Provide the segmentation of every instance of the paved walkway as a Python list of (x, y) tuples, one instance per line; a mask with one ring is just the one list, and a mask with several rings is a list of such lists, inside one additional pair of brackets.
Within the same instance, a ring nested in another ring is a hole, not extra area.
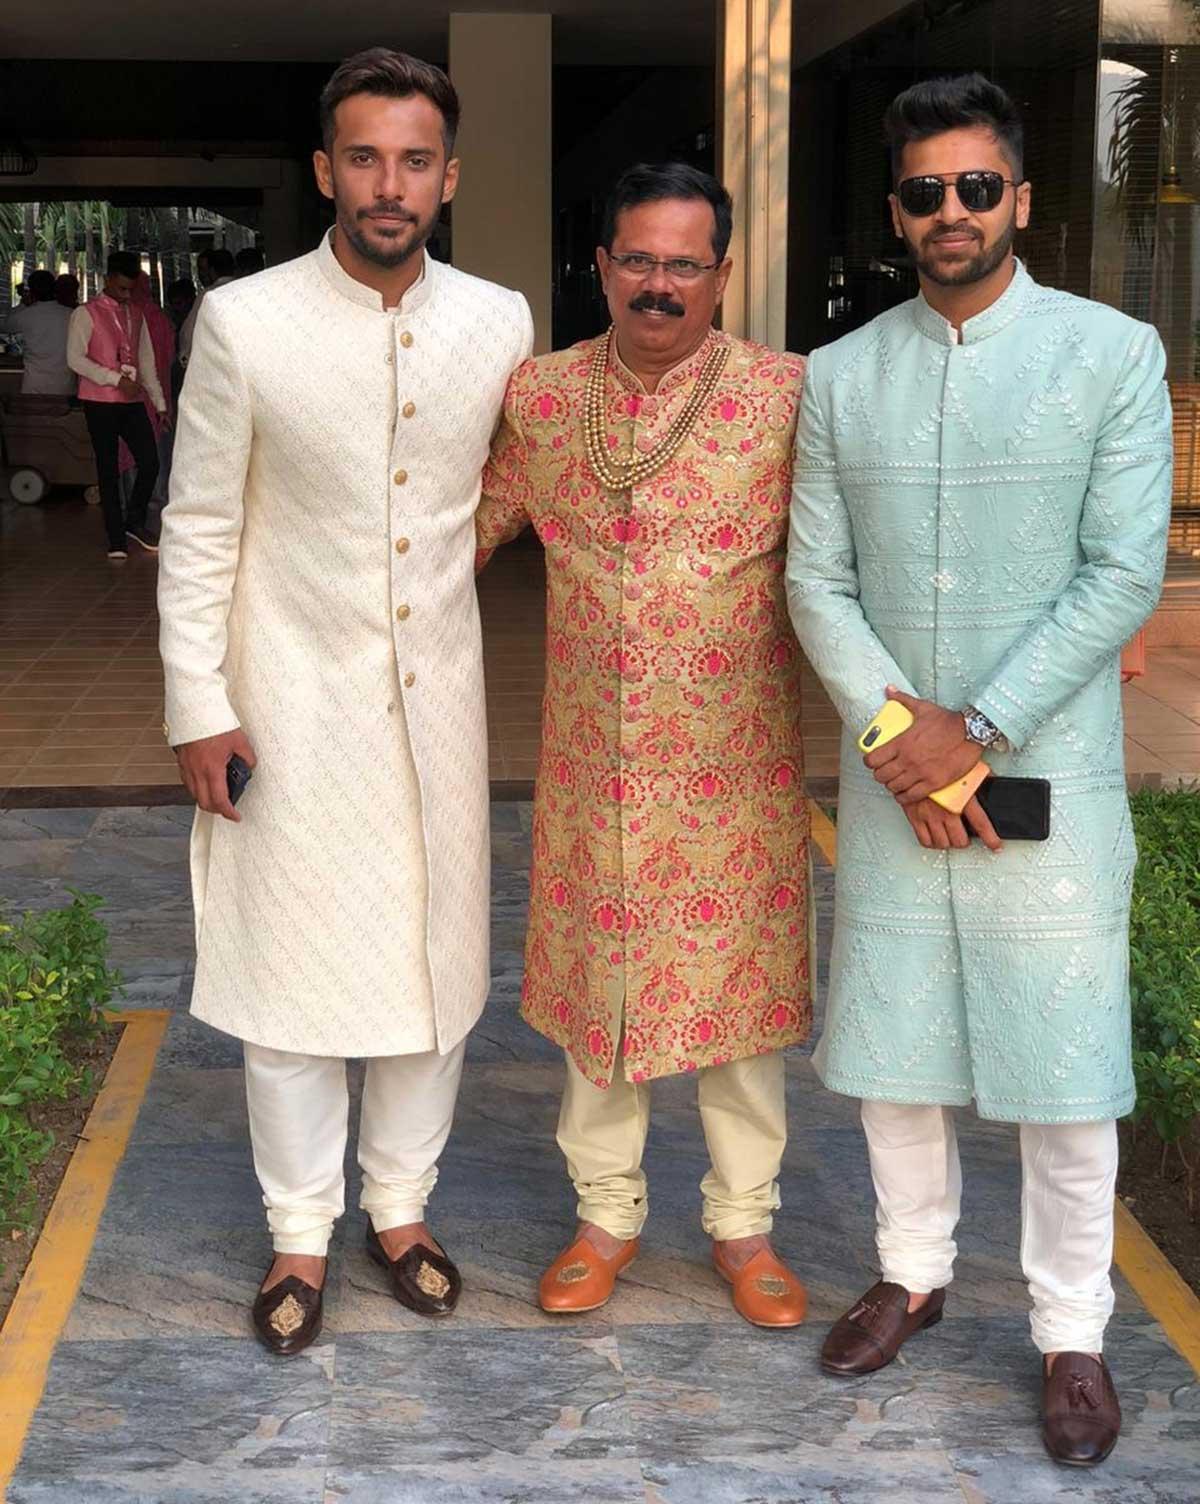
[[(733, 1314), (698, 1225), (698, 1184), (705, 1162), (691, 1083), (678, 1079), (657, 1086), (648, 1161), (653, 1210), (642, 1257), (607, 1308), (581, 1320), (550, 1321), (531, 1304), (535, 1279), (572, 1227), (572, 1206), (553, 1139), (561, 1063), (516, 1017), (528, 850), (528, 806), (495, 805), (494, 985), (487, 1013), (470, 1044), (460, 1109), (430, 1220), (462, 1267), (468, 1289), (456, 1318), (435, 1328), (397, 1307), (362, 1251), (362, 1214), (348, 1213), (335, 1243), (324, 1340), (295, 1362), (272, 1362), (247, 1332), (246, 1309), (269, 1252), (248, 1152), (238, 1046), (185, 1014), (192, 959), (183, 810), (60, 810), (0, 815), (0, 902), (57, 903), (69, 882), (108, 897), (116, 960), (129, 979), (127, 1005), (174, 1010), (163, 1049), (9, 1498), (9, 1504), (710, 1504), (1042, 1504), (1194, 1504), (1200, 1494), (1200, 1384), (1123, 1282), (1108, 1350), (1125, 1405), (1126, 1433), (1110, 1465), (1091, 1473), (1057, 1468), (1042, 1455), (1035, 1425), (1038, 1387), (1016, 1257), (1017, 1168), (1013, 1132), (964, 1119), (965, 1209), (960, 1266), (945, 1321), (882, 1374), (844, 1384), (821, 1376), (815, 1357), (826, 1323), (870, 1282), (872, 1200), (854, 1103), (821, 1091), (803, 1054), (789, 1060), (790, 1135), (776, 1239), (811, 1284), (812, 1319), (794, 1334), (758, 1333)], [(821, 930), (827, 949), (830, 871), (821, 869)]]

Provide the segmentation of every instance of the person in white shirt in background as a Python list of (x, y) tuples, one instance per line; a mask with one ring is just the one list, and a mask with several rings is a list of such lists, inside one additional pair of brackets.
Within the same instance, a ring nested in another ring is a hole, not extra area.
[(178, 358), (181, 366), (186, 367), (190, 357), (196, 322), (204, 297), (207, 292), (237, 280), (236, 264), (232, 253), (224, 247), (214, 247), (199, 253), (197, 260), (197, 274), (201, 284), (201, 289), (180, 330), (178, 346)]
[(46, 270), (37, 270), (29, 277), (28, 288), (32, 303), (13, 310), (0, 321), (0, 333), (20, 336), (25, 361), (21, 389), (23, 395), (47, 395), (74, 396), (77, 379), (67, 363), (68, 328), (72, 313), (56, 301), (55, 275)]
[[(110, 561), (127, 558), (127, 537), (152, 554), (157, 552), (157, 537), (147, 529), (147, 512), (160, 468), (154, 432), (142, 400), (147, 394), (156, 412), (167, 422), (167, 404), (158, 377), (152, 340), (142, 312), (131, 299), (141, 268), (134, 252), (116, 250), (109, 255), (103, 292), (70, 314), (67, 348), (67, 364), (79, 377), (79, 393), (95, 455)], [(123, 439), (137, 465), (137, 478), (126, 513), (119, 492), (118, 450)]]

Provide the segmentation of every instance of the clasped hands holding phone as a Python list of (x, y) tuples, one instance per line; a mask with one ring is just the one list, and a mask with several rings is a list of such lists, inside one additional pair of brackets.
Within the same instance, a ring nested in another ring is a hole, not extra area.
[(960, 780), (976, 766), (982, 749), (966, 737), (962, 715), (888, 686), (887, 698), (903, 705), (914, 716), (913, 726), (864, 757), (865, 765), (899, 802), (920, 844), (931, 850), (969, 847), (968, 826), (992, 852), (1001, 850), (1001, 843), (977, 796), (972, 797), (960, 815), (953, 814), (928, 797), (932, 793)]

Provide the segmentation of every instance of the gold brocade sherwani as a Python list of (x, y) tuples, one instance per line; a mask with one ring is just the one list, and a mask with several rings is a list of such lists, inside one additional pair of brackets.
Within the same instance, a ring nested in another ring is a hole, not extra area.
[(528, 361), (513, 374), (484, 482), (477, 526), (481, 558), (532, 522), (545, 548), (547, 572), (547, 673), (533, 832), (533, 865), (522, 1012), (531, 1025), (568, 1050), (589, 1081), (608, 1086), (621, 1041), (627, 1078), (639, 1082), (771, 1051), (805, 1039), (810, 1027), (808, 812), (802, 789), (800, 654), (786, 613), (784, 571), (792, 454), (804, 361), (714, 331), (696, 354), (663, 378), (652, 396), (619, 361), (609, 364), (606, 439), (617, 460), (653, 448), (686, 403), (714, 340), (726, 344), (729, 354), (715, 391), (673, 458), (630, 494), (607, 492), (585, 458), (584, 395), (595, 341)]

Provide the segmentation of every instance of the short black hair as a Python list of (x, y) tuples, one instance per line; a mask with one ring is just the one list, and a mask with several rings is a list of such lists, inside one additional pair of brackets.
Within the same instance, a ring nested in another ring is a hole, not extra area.
[(115, 250), (109, 253), (106, 265), (106, 271), (108, 275), (119, 275), (135, 280), (140, 276), (141, 268), (138, 257), (134, 252), (127, 250)]
[(1021, 182), (1024, 176), (1024, 133), (1020, 112), (1010, 95), (979, 72), (938, 77), (914, 84), (894, 98), (884, 116), (884, 135), (890, 150), (893, 181), (898, 180), (902, 152), (908, 144), (925, 140), (954, 129), (983, 126), (990, 130), (1011, 166), (1015, 180)]
[(261, 271), (265, 268), (265, 258), (262, 250), (254, 246), (247, 246), (238, 251), (235, 257), (235, 267), (239, 276), (251, 275)]
[(216, 278), (232, 276), (236, 270), (236, 266), (233, 254), (225, 247), (212, 246), (204, 249), (198, 254), (206, 259)]
[(329, 79), (320, 96), (320, 127), (324, 151), (329, 152), (334, 138), (336, 108), (346, 99), (359, 94), (402, 99), (422, 94), (438, 109), (443, 119), (443, 137), (447, 160), (452, 156), (461, 114), (459, 98), (449, 78), (442, 69), (403, 52), (383, 47), (374, 47), (362, 51), (344, 60)]
[(54, 274), (44, 269), (37, 269), (28, 277), (27, 288), (30, 295), (35, 301), (53, 301), (56, 296), (56, 284)]
[(674, 199), (707, 201), (714, 213), (713, 252), (718, 263), (724, 261), (732, 235), (733, 203), (728, 191), (711, 175), (685, 163), (668, 162), (660, 164), (638, 164), (627, 169), (613, 186), (605, 205), (599, 241), (606, 251), (611, 251), (616, 234), (618, 216), (624, 211), (646, 203)]

